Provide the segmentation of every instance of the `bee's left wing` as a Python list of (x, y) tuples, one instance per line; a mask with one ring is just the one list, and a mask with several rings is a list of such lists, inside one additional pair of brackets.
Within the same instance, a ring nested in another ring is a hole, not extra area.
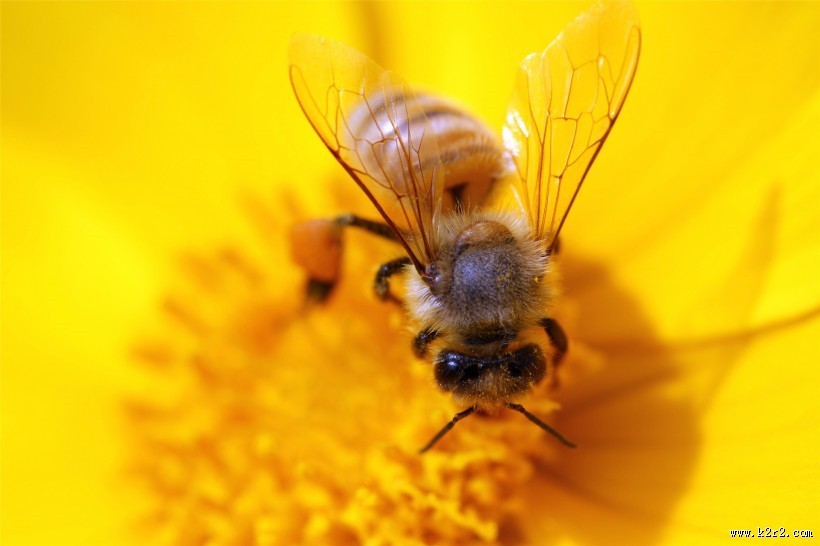
[(298, 101), (308, 119), (327, 147), (371, 200), (386, 222), (394, 231), (421, 275), (436, 256), (436, 242), (433, 236), (441, 209), (444, 171), (434, 132), (417, 97), (405, 82), (392, 73), (384, 70), (365, 55), (344, 44), (318, 36), (298, 34), (292, 38), (289, 51), (291, 82)]
[(637, 13), (631, 2), (601, 1), (576, 19), (541, 53), (534, 53), (525, 58), (520, 67), (503, 134), (505, 146), (514, 158), (519, 176), (517, 194), (536, 237), (550, 250), (555, 242), (572, 204), (589, 169), (616, 119), (627, 94), (637, 68), (640, 46), (640, 31)]

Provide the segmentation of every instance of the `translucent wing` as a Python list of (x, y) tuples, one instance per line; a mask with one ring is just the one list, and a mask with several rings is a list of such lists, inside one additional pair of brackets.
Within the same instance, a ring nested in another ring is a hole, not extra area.
[(295, 35), (290, 44), (290, 78), (298, 101), (309, 121), (332, 153), (371, 200), (387, 222), (394, 230), (420, 273), (436, 256), (435, 242), (431, 235), (440, 215), (444, 171), (433, 132), (418, 100), (406, 84), (393, 74), (384, 70), (363, 54), (341, 43), (313, 35)]
[(513, 96), (503, 132), (505, 146), (514, 158), (519, 175), (517, 194), (537, 237), (550, 249), (555, 242), (584, 178), (616, 119), (627, 94), (637, 67), (640, 47), (640, 31), (637, 13), (633, 5), (627, 2), (600, 2), (576, 19), (541, 53), (534, 53), (525, 58), (520, 67)]

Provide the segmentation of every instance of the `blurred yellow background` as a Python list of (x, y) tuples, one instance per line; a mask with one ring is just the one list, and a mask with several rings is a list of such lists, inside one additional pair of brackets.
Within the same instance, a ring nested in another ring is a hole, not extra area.
[[(124, 483), (119, 407), (122, 393), (137, 382), (128, 362), (128, 348), (144, 328), (171, 276), (177, 251), (250, 237), (251, 230), (238, 199), (246, 191), (272, 197), (277, 189), (297, 186), (312, 213), (329, 213), (324, 181), (339, 170), (315, 137), (293, 98), (287, 75), (286, 47), (293, 31), (315, 32), (349, 43), (411, 81), (460, 100), (497, 128), (501, 125), (517, 64), (528, 52), (541, 50), (568, 21), (586, 8), (587, 3), (238, 3), (2, 2), (2, 543), (10, 546), (120, 544), (128, 542), (127, 525), (141, 501)], [(644, 31), (643, 52), (633, 90), (566, 226), (565, 239), (577, 252), (611, 264), (620, 283), (633, 288), (662, 339), (691, 339), (763, 325), (818, 309), (820, 290), (816, 277), (819, 238), (816, 146), (820, 136), (819, 3), (638, 3)], [(772, 259), (763, 278), (736, 268), (748, 254), (760, 252)], [(588, 328), (628, 343), (628, 326), (615, 321)], [(772, 362), (771, 378), (790, 373), (787, 362)], [(817, 425), (817, 404), (803, 413), (807, 428)], [(687, 264), (690, 268), (660, 269), (668, 263)], [(816, 435), (806, 440), (818, 458)]]

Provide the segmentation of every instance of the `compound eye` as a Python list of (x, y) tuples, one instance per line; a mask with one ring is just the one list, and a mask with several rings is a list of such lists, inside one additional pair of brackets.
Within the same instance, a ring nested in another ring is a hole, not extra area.
[(511, 360), (507, 365), (507, 371), (510, 377), (519, 378), (523, 376), (526, 365), (525, 363), (515, 360)]
[(532, 344), (524, 347), (510, 356), (506, 363), (506, 367), (508, 375), (513, 378), (525, 378), (529, 383), (536, 384), (542, 380), (546, 372), (546, 363), (542, 350), (536, 345)]
[(437, 358), (434, 369), (435, 379), (439, 387), (445, 391), (450, 391), (454, 390), (462, 376), (464, 368), (462, 355), (451, 351), (442, 351)]

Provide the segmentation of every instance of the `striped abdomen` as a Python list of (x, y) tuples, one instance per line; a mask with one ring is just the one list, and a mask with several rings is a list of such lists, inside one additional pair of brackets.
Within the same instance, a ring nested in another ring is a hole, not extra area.
[(402, 182), (408, 179), (400, 154), (396, 152), (396, 140), (385, 139), (385, 135), (394, 135), (397, 130), (404, 140), (418, 144), (427, 119), (424, 140), (431, 132), (437, 145), (438, 159), (429, 156), (421, 144), (420, 162), (438, 161), (445, 170), (442, 210), (447, 210), (460, 206), (466, 208), (480, 205), (491, 190), (494, 182), (504, 176), (512, 167), (498, 138), (478, 119), (446, 100), (427, 94), (417, 94), (417, 103), (408, 105), (402, 101), (400, 92), (387, 97), (388, 109), (382, 104), (361, 105), (354, 109), (348, 119), (349, 129), (358, 139), (351, 147), (357, 149), (369, 172), (383, 174), (400, 194), (407, 194)]

